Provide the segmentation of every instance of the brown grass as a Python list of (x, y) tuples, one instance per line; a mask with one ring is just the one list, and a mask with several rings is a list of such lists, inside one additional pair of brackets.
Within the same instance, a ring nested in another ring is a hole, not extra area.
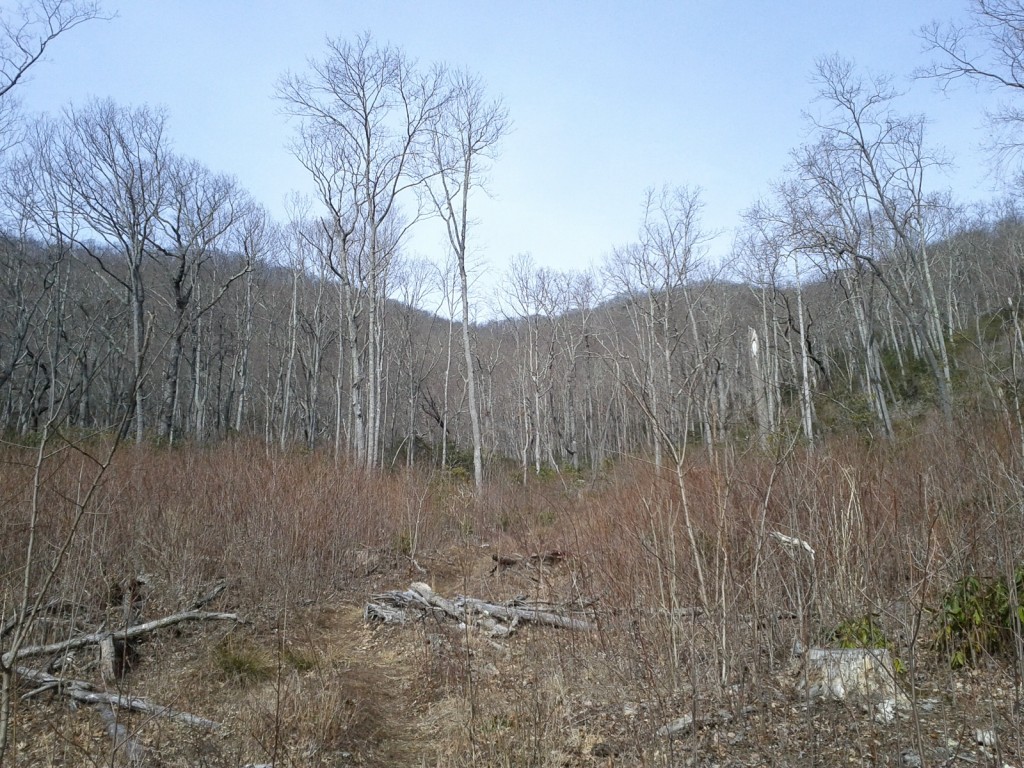
[[(216, 737), (154, 719), (128, 718), (158, 764), (223, 766), (275, 760), (281, 765), (675, 765), (689, 757), (803, 763), (817, 754), (826, 765), (842, 750), (820, 734), (824, 726), (855, 740), (858, 759), (867, 764), (892, 764), (897, 743), (938, 750), (917, 721), (899, 722), (883, 733), (853, 709), (806, 711), (793, 700), (793, 642), (820, 643), (841, 623), (872, 615), (910, 671), (904, 687), (941, 698), (945, 719), (927, 726), (937, 733), (962, 733), (969, 723), (995, 722), (1006, 760), (1023, 748), (1011, 710), (1019, 694), (1020, 658), (989, 658), (985, 687), (949, 671), (932, 644), (934, 610), (947, 586), (966, 573), (1005, 574), (1024, 558), (1024, 503), (1020, 446), (998, 429), (965, 422), (954, 430), (929, 426), (893, 444), (837, 437), (811, 454), (802, 448), (693, 450), (683, 476), (694, 544), (688, 535), (677, 477), (672, 470), (629, 459), (595, 477), (533, 480), (524, 486), (497, 470), (481, 496), (448, 475), (421, 471), (372, 474), (337, 464), (327, 454), (273, 451), (244, 440), (211, 447), (124, 447), (115, 458), (55, 588), (73, 606), (79, 631), (117, 623), (124, 586), (144, 573), (143, 613), (150, 618), (185, 607), (219, 578), (230, 585), (215, 607), (240, 612), (253, 623), (247, 627), (199, 626), (156, 636), (140, 645), (139, 661), (124, 683), (144, 696), (224, 722)], [(521, 595), (584, 611), (600, 628), (588, 634), (528, 628), (501, 643), (438, 621), (396, 628), (363, 626), (360, 608), (375, 591), (404, 587), (411, 580), (427, 580), (442, 594), (471, 594), (497, 601)], [(69, 712), (57, 700), (38, 697), (17, 704), (12, 765), (117, 764), (98, 718)], [(0, 458), (0, 604), (10, 616), (25, 549), (31, 450), (7, 447)], [(70, 449), (48, 461), (41, 499), (43, 547), (34, 579), (65, 531), (88, 461)], [(567, 553), (565, 563), (492, 571), (492, 554), (554, 552)], [(704, 719), (705, 726), (674, 741), (654, 732), (686, 712)], [(58, 639), (69, 631), (67, 617), (43, 617), (32, 640)], [(788, 550), (767, 534), (775, 531), (810, 542), (816, 557)], [(709, 602), (700, 605), (697, 562), (702, 565)], [(77, 675), (96, 675), (88, 659), (77, 659)]]

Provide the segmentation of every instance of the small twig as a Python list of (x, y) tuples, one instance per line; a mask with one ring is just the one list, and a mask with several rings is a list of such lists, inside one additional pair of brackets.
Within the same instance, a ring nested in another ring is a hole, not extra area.
[(190, 607), (190, 610), (198, 610), (203, 608), (216, 599), (219, 595), (225, 591), (227, 584), (227, 580), (220, 580), (213, 588), (204, 595), (196, 600)]
[(25, 701), (48, 691), (59, 689), (59, 683), (55, 682), (48, 682), (24, 694), (20, 698), (20, 700)]

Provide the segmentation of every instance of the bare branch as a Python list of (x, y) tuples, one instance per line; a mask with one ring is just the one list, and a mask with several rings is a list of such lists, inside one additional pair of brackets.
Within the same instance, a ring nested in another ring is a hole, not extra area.
[(16, 12), (0, 10), (0, 100), (24, 78), (26, 74), (43, 56), (49, 44), (60, 35), (90, 20), (108, 18), (102, 16), (99, 2), (78, 0), (37, 0), (37, 2), (20, 6)]

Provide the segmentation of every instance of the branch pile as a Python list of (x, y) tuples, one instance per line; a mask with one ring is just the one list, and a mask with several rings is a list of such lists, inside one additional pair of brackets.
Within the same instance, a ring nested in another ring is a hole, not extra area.
[(423, 619), (430, 616), (440, 619), (451, 619), (467, 625), (474, 625), (494, 636), (507, 636), (513, 633), (521, 621), (573, 630), (589, 630), (594, 628), (590, 622), (550, 610), (511, 604), (500, 605), (474, 598), (459, 596), (451, 601), (437, 594), (427, 584), (415, 582), (405, 591), (393, 591), (374, 595), (364, 610), (365, 621), (393, 624), (405, 624), (411, 619)]

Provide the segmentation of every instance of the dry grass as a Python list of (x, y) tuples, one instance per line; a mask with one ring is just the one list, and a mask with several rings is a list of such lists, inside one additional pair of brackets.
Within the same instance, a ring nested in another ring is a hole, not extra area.
[[(892, 445), (838, 437), (812, 454), (801, 449), (694, 451), (684, 471), (685, 505), (674, 472), (629, 460), (591, 479), (555, 478), (521, 485), (512, 477), (495, 476), (481, 496), (446, 475), (416, 472), (368, 475), (317, 453), (278, 453), (251, 442), (169, 449), (126, 447), (117, 455), (54, 588), (75, 613), (41, 618), (33, 642), (120, 621), (125, 586), (145, 573), (138, 600), (149, 619), (187, 606), (219, 578), (230, 585), (215, 607), (244, 614), (249, 626), (191, 626), (141, 642), (137, 664), (122, 683), (134, 693), (223, 722), (216, 735), (136, 715), (126, 718), (154, 765), (235, 766), (257, 761), (286, 765), (604, 765), (897, 763), (900, 749), (910, 746), (935, 763), (954, 739), (988, 723), (999, 732), (1003, 760), (1018, 765), (1024, 744), (1012, 710), (1019, 698), (1020, 658), (989, 658), (982, 670), (951, 671), (932, 643), (934, 610), (947, 587), (966, 573), (1005, 574), (1024, 558), (1024, 503), (1020, 446), (998, 429), (967, 422), (954, 431), (927, 427)], [(907, 669), (901, 684), (915, 696), (940, 701), (927, 715), (881, 726), (851, 705), (806, 709), (794, 692), (793, 642), (823, 642), (839, 625), (871, 615)], [(464, 593), (499, 600), (523, 596), (586, 611), (599, 628), (586, 634), (525, 627), (501, 642), (440, 622), (377, 628), (363, 625), (360, 608), (375, 591), (404, 587), (411, 580), (427, 580), (442, 594)], [(16, 704), (11, 765), (121, 765), (94, 712), (69, 710), (59, 699), (41, 695)], [(31, 452), (7, 447), (0, 476), (0, 602), (10, 616), (25, 549)], [(44, 565), (65, 530), (87, 461), (70, 450), (49, 461), (41, 499)], [(492, 554), (553, 552), (568, 553), (564, 563), (493, 570)], [(673, 740), (657, 736), (657, 729), (688, 712), (704, 725)], [(815, 558), (783, 547), (770, 532), (802, 538), (815, 548)], [(99, 682), (94, 663), (85, 653), (75, 660), (75, 674)], [(708, 602), (700, 604), (701, 573)]]

